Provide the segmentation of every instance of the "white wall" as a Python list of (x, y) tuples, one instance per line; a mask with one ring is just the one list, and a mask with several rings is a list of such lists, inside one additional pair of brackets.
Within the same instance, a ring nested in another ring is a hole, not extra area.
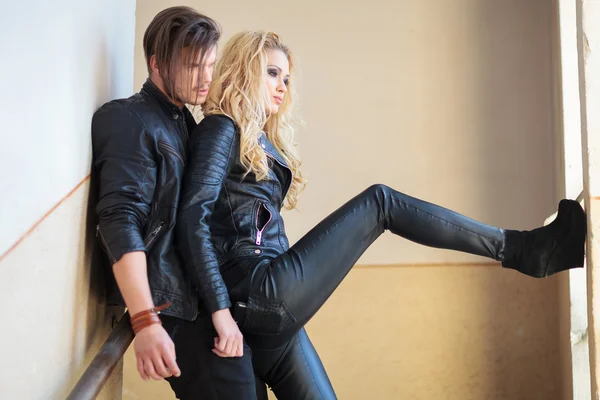
[[(577, 15), (575, 2), (568, 0), (559, 0), (561, 69), (562, 77), (561, 98), (562, 102), (560, 115), (562, 123), (564, 178), (565, 183), (563, 196), (576, 198), (583, 189), (583, 177), (581, 127), (581, 119), (578, 54), (577, 43)], [(576, 400), (591, 400), (589, 345), (587, 306), (587, 271), (583, 269), (569, 270), (569, 292), (570, 302), (569, 313), (570, 353), (573, 379), (572, 398)]]
[[(102, 103), (116, 97), (129, 96), (133, 91), (133, 62), (135, 11), (135, 0), (78, 1), (74, 0), (47, 1), (46, 0), (3, 2), (0, 14), (0, 122), (0, 228), (0, 303), (3, 307), (0, 334), (0, 399), (63, 399), (109, 332), (112, 313), (103, 303), (99, 283), (90, 269), (87, 240), (94, 240), (86, 233), (86, 216), (89, 185), (87, 179), (91, 162), (90, 128), (92, 114)], [(120, 398), (120, 375), (116, 373), (101, 398)]]
[(577, 0), (577, 31), (579, 64), (579, 88), (581, 111), (582, 154), (585, 204), (588, 220), (588, 232), (586, 249), (588, 306), (590, 369), (592, 399), (600, 399), (600, 319), (598, 313), (600, 306), (600, 275), (598, 271), (600, 264), (600, 214), (600, 118), (600, 66), (600, 24), (600, 2), (592, 0)]
[(2, 94), (0, 116), (2, 122), (0, 154), (0, 254), (2, 254), (51, 208), (89, 174), (91, 151), (89, 130), (91, 116), (100, 103), (114, 96), (129, 96), (132, 91), (135, 1), (18, 0), (3, 3), (0, 15), (0, 52), (2, 60), (0, 67), (0, 90)]

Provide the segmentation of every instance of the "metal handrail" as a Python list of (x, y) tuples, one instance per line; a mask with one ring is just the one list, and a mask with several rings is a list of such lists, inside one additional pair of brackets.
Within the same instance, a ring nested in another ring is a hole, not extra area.
[(121, 359), (134, 338), (134, 334), (132, 329), (127, 311), (121, 318), (111, 333), (81, 377), (67, 398), (67, 400), (92, 400), (96, 398), (108, 380), (115, 367)]

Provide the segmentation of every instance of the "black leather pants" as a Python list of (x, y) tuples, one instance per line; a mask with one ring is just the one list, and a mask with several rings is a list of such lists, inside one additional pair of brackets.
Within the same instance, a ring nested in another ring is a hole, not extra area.
[(252, 361), (252, 349), (244, 342), (244, 357), (228, 358), (223, 358), (216, 355), (211, 351), (214, 346), (214, 338), (218, 336), (212, 322), (211, 315), (205, 313), (192, 322), (175, 317), (165, 316), (160, 317), (165, 329), (175, 344), (176, 361), (181, 371), (181, 376), (166, 379), (169, 383), (177, 398), (183, 400), (267, 400), (266, 387), (259, 377), (255, 377)]
[(268, 400), (267, 389), (264, 382), (268, 383), (278, 399), (335, 399), (335, 394), (317, 353), (303, 328), (289, 340), (279, 347), (264, 349), (251, 347), (244, 343), (244, 357), (222, 358), (211, 352), (216, 334), (210, 315), (204, 313), (192, 322), (173, 317), (162, 316), (163, 325), (175, 344), (178, 364), (181, 370), (181, 377), (167, 379), (179, 400)]
[[(334, 399), (335, 395), (320, 361), (302, 328), (310, 320), (338, 286), (362, 254), (386, 230), (410, 240), (427, 246), (455, 250), (483, 256), (498, 260), (503, 260), (505, 234), (503, 230), (480, 223), (447, 209), (413, 198), (382, 185), (374, 185), (351, 200), (321, 222), (286, 252), (274, 259), (263, 259), (250, 265), (246, 262), (240, 262), (238, 268), (247, 268), (248, 276), (232, 293), (232, 301), (239, 301), (234, 308), (234, 314), (253, 353), (253, 361), (256, 374), (280, 393), (278, 399)], [(281, 349), (291, 349), (286, 353), (280, 354)]]
[[(305, 330), (301, 328), (299, 332), (283, 345), (279, 347), (266, 349), (256, 346), (252, 346), (252, 361), (257, 382), (266, 382), (279, 400), (294, 399), (304, 400), (321, 399), (336, 399), (335, 393), (320, 359)], [(260, 393), (258, 399), (261, 400)]]

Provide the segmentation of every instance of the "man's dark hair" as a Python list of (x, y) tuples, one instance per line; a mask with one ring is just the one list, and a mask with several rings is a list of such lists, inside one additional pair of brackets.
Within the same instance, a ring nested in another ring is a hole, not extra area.
[[(212, 19), (201, 14), (189, 7), (178, 6), (165, 9), (157, 14), (146, 29), (143, 39), (143, 46), (147, 65), (150, 73), (150, 59), (154, 54), (167, 94), (173, 99), (178, 100), (176, 89), (176, 77), (182, 63), (195, 63), (198, 58), (202, 67), (209, 51), (216, 46), (221, 34), (220, 26)], [(185, 61), (183, 58), (184, 49), (186, 49)]]

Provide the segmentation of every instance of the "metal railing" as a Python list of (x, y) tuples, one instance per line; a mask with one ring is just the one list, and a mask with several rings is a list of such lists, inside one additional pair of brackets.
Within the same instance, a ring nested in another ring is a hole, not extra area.
[(130, 322), (129, 314), (126, 312), (121, 318), (108, 337), (67, 398), (67, 400), (91, 400), (95, 399), (105, 385), (114, 369), (125, 353), (127, 349), (133, 340), (134, 334)]

